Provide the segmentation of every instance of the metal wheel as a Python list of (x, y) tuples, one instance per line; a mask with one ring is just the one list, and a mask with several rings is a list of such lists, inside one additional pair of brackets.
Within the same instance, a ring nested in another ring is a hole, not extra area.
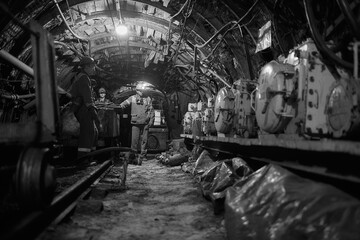
[(55, 189), (55, 174), (54, 167), (49, 165), (47, 160), (50, 156), (48, 149), (38, 148), (28, 148), (23, 150), (18, 161), (16, 172), (15, 186), (16, 194), (20, 207), (24, 209), (32, 210), (44, 208), (50, 204), (53, 198)]

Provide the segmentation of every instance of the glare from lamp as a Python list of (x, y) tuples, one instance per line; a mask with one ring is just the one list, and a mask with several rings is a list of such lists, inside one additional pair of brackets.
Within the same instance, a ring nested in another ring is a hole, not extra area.
[(126, 35), (128, 30), (126, 26), (124, 25), (121, 25), (117, 26), (115, 30), (118, 35)]
[(143, 90), (148, 89), (152, 87), (153, 87), (153, 85), (147, 82), (143, 81), (139, 81), (136, 85), (136, 89), (138, 89)]

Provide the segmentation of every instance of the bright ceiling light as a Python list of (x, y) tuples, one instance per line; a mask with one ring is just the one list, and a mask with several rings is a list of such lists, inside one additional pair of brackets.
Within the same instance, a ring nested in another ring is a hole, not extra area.
[(120, 25), (118, 26), (117, 26), (115, 30), (118, 35), (126, 35), (128, 30), (127, 28), (128, 27), (124, 25)]
[(143, 81), (138, 81), (136, 85), (136, 89), (141, 89), (139, 90), (143, 89), (141, 90), (147, 89), (155, 86), (153, 86), (153, 85), (147, 82)]

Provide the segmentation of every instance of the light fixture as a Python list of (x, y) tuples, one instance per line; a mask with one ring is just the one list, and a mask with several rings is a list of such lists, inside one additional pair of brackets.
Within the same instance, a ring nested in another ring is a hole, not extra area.
[(118, 35), (123, 36), (121, 35), (126, 35), (128, 31), (127, 26), (125, 25), (121, 25), (123, 24), (119, 25), (115, 28), (115, 31)]
[(136, 89), (145, 90), (143, 89), (148, 89), (154, 87), (153, 85), (145, 81), (138, 81), (136, 84)]

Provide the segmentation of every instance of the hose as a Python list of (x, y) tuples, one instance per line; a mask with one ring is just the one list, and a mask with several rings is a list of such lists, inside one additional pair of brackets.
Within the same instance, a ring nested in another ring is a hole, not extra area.
[(345, 16), (355, 35), (357, 40), (360, 40), (360, 27), (357, 22), (353, 13), (352, 12), (350, 7), (348, 3), (344, 0), (337, 0), (337, 2), (342, 12)]
[(107, 147), (109, 148), (105, 148), (97, 150), (96, 150), (85, 155), (77, 159), (78, 160), (84, 160), (86, 158), (101, 154), (108, 152), (115, 152), (113, 151), (126, 152), (131, 151), (131, 148), (127, 147)]
[(309, 26), (311, 32), (315, 42), (321, 53), (322, 53), (331, 59), (336, 63), (341, 66), (348, 69), (352, 69), (354, 68), (354, 64), (350, 62), (348, 62), (339, 57), (327, 47), (325, 41), (323, 40), (321, 35), (317, 29), (315, 25), (315, 18), (312, 6), (311, 5), (313, 1), (311, 0), (303, 0), (303, 2), (305, 9), (306, 16)]
[(72, 47), (65, 43), (58, 41), (54, 41), (54, 44), (57, 44), (69, 49), (70, 50), (76, 54), (76, 55), (82, 57), (80, 58), (84, 57), (84, 55)]
[(55, 4), (61, 17), (65, 24), (67, 28), (72, 34), (72, 35), (78, 39), (86, 41), (89, 41), (89, 39), (78, 35), (74, 32), (68, 24), (63, 14), (59, 5), (58, 4), (57, 0), (53, 0), (53, 1)]

